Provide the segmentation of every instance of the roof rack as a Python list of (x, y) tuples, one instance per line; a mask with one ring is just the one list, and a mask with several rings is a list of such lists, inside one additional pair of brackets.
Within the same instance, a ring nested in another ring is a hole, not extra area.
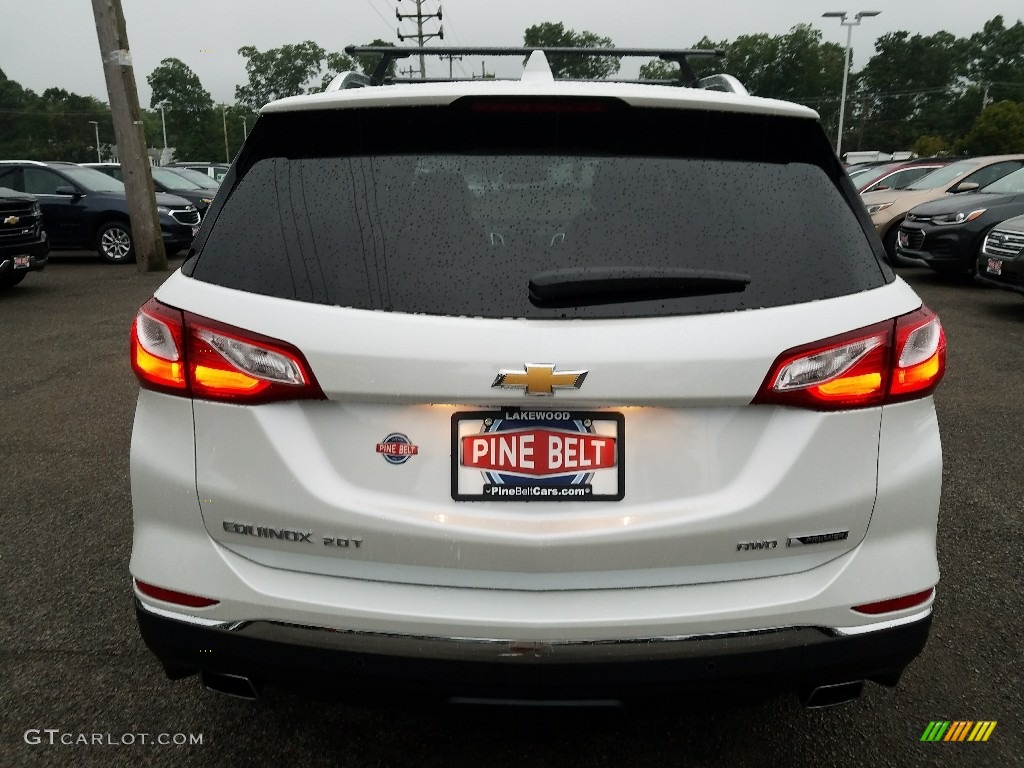
[[(640, 80), (646, 83), (668, 83), (690, 87), (746, 94), (746, 89), (731, 75), (716, 75), (698, 79), (689, 62), (688, 58), (725, 58), (725, 49), (654, 49), (632, 48), (526, 47), (429, 47), (363, 46), (347, 46), (344, 50), (347, 55), (378, 55), (382, 57), (371, 76), (350, 72), (332, 82), (328, 90), (384, 85), (394, 81), (387, 77), (387, 72), (392, 62), (415, 55), (456, 56), (527, 56), (538, 51), (546, 55), (629, 57), (659, 58), (664, 61), (675, 62), (680, 66), (679, 81), (656, 81)], [(438, 82), (437, 78), (427, 81), (421, 79), (401, 82)]]

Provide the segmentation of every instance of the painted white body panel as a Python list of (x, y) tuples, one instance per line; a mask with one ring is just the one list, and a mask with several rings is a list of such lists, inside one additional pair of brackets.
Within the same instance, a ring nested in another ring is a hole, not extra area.
[[(303, 573), (258, 564), (215, 543), (205, 531), (187, 460), (174, 458), (181, 451), (187, 458), (192, 407), (188, 400), (143, 391), (140, 396), (133, 443), (132, 472), (135, 524), (131, 571), (134, 578), (195, 594), (215, 594), (222, 602), (208, 609), (180, 609), (138, 594), (141, 600), (168, 611), (222, 621), (270, 620), (304, 625), (421, 636), (550, 640), (619, 639), (739, 631), (778, 626), (854, 627), (876, 623), (877, 618), (853, 613), (850, 606), (927, 589), (938, 581), (935, 541), (941, 462), (937, 424), (931, 398), (884, 407), (878, 499), (868, 534), (854, 550), (816, 568), (783, 576), (683, 586), (623, 589), (517, 590), (425, 586)], [(886, 616), (895, 619), (921, 612), (919, 607)]]

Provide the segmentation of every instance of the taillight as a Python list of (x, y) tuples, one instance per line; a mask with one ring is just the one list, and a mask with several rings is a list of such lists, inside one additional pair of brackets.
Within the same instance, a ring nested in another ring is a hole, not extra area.
[(867, 407), (926, 396), (936, 389), (945, 371), (945, 336), (937, 316), (923, 306), (914, 312), (864, 328), (787, 350), (776, 359), (752, 403), (759, 404), (770, 403), (821, 410), (838, 410)]
[(151, 299), (139, 309), (131, 330), (131, 361), (133, 369), (143, 387), (173, 394), (187, 394), (188, 388), (184, 355), (184, 325), (182, 312)]
[(132, 365), (142, 386), (159, 391), (202, 399), (252, 404), (286, 400), (326, 399), (301, 352), (290, 344), (189, 313), (184, 313), (151, 299), (140, 309), (132, 330)]
[(888, 401), (897, 401), (922, 397), (934, 391), (944, 375), (946, 356), (946, 338), (939, 319), (931, 310), (923, 306), (916, 311), (896, 319), (895, 331), (896, 341), (895, 347), (896, 353)]

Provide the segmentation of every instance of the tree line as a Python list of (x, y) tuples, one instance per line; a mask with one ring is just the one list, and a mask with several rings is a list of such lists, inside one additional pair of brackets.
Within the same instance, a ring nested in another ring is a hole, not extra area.
[[(902, 31), (886, 33), (875, 40), (874, 54), (860, 71), (850, 72), (843, 141), (844, 149), (915, 150), (920, 154), (1024, 152), (1024, 22), (1008, 25), (997, 15), (967, 39), (943, 31), (928, 36)], [(327, 51), (312, 40), (262, 51), (250, 45), (238, 49), (245, 62), (247, 82), (235, 88), (235, 104), (217, 105), (192, 69), (181, 59), (166, 58), (146, 78), (153, 94), (144, 116), (149, 146), (163, 147), (164, 118), (168, 143), (182, 159), (214, 161), (233, 156), (261, 105), (278, 98), (323, 90), (337, 73), (350, 70), (371, 73), (380, 58)], [(698, 77), (720, 71), (736, 76), (754, 95), (796, 102), (817, 109), (831, 138), (837, 130), (845, 53), (843, 46), (823, 40), (822, 32), (808, 25), (798, 25), (782, 35), (754, 34), (718, 41), (703, 37), (690, 48), (724, 48), (726, 59), (694, 59), (692, 63)], [(0, 69), (0, 158), (91, 160), (96, 158), (94, 122), (99, 126), (101, 147), (114, 143), (107, 104), (54, 87), (37, 94), (8, 79)], [(578, 32), (554, 21), (526, 28), (524, 46), (615, 47), (612, 39), (587, 31)], [(585, 79), (613, 78), (620, 72), (620, 60), (614, 57), (550, 57), (554, 76)], [(640, 68), (641, 79), (678, 79), (677, 65), (653, 59)], [(379, 39), (369, 45), (392, 45)], [(393, 62), (388, 75), (396, 76)]]

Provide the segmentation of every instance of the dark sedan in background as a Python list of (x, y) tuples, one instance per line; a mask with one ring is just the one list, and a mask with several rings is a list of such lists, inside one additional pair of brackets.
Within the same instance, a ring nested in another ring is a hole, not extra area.
[(968, 275), (976, 273), (979, 254), (986, 234), (999, 223), (1024, 213), (1024, 169), (1020, 169), (976, 191), (947, 196), (914, 207), (900, 226), (897, 239), (897, 255), (921, 261), (936, 272), (952, 275)]
[[(50, 243), (53, 248), (87, 249), (94, 248), (108, 263), (129, 263), (135, 260), (134, 240), (131, 227), (128, 205), (123, 183), (93, 169), (66, 162), (43, 162), (23, 160), (2, 160), (0, 164), (0, 185), (31, 194), (38, 198)], [(180, 197), (157, 192), (156, 201), (160, 227), (166, 251), (170, 255), (189, 247), (198, 230), (200, 219), (199, 213), (190, 202)]]
[[(151, 170), (154, 186), (156, 191), (175, 195), (191, 202), (197, 209), (202, 218), (216, 195), (217, 189), (212, 179), (208, 179), (209, 185), (204, 187), (186, 178), (172, 170), (154, 166)], [(81, 165), (97, 170), (123, 182), (123, 173), (120, 163), (87, 163)]]

